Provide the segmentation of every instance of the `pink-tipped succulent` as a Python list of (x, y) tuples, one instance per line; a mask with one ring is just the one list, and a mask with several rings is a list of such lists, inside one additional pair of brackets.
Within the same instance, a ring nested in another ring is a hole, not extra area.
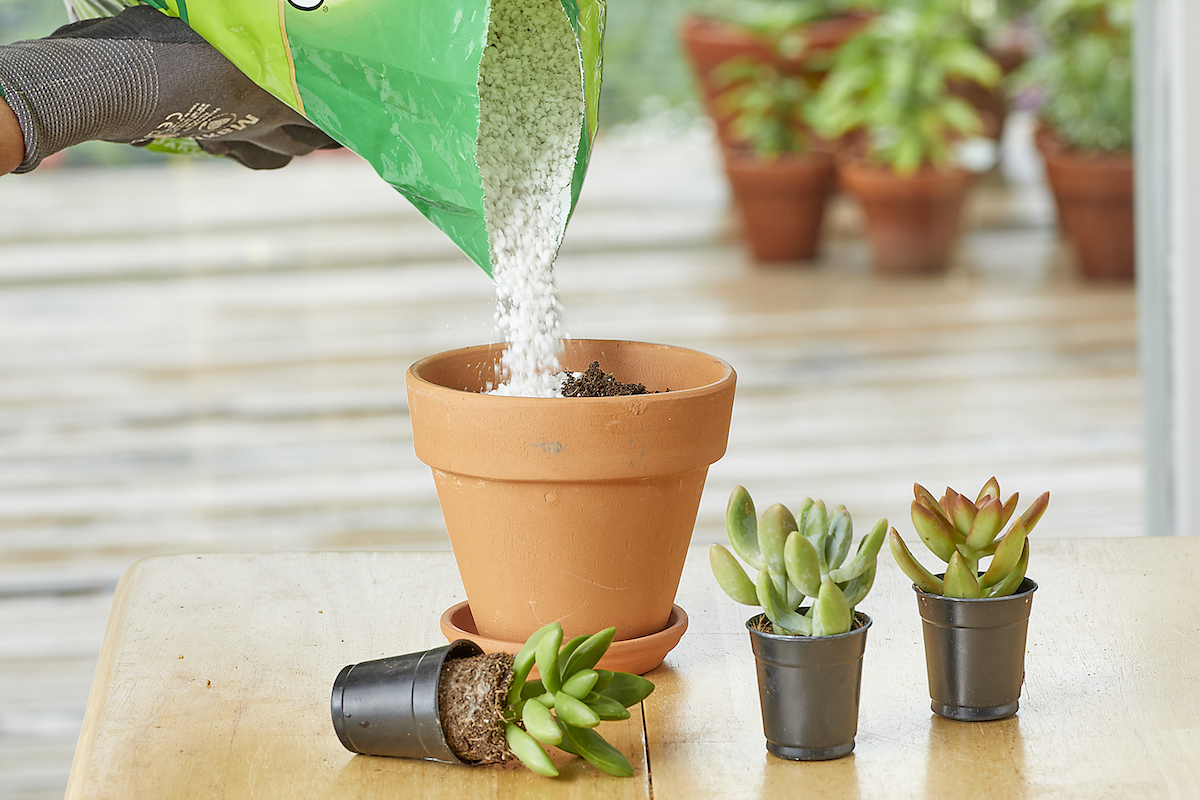
[[(1029, 561), (1028, 535), (1047, 509), (1050, 493), (1041, 494), (1012, 524), (1003, 536), (998, 535), (1013, 516), (1018, 502), (1018, 493), (1002, 502), (998, 481), (994, 476), (983, 487), (974, 502), (949, 488), (939, 502), (921, 484), (914, 484), (914, 500), (911, 506), (911, 518), (918, 535), (930, 551), (946, 564), (944, 579), (928, 571), (916, 560), (894, 528), (889, 533), (889, 545), (896, 562), (917, 587), (928, 593), (960, 598), (979, 598), (1000, 597), (1013, 594), (1023, 581)], [(980, 571), (980, 559), (991, 556), (987, 569)]]

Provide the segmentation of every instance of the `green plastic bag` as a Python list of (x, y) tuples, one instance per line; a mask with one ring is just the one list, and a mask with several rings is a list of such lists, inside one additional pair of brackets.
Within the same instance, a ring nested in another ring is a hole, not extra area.
[[(478, 73), (488, 33), (489, 0), (140, 0), (184, 21), (261, 87), (308, 118), (332, 138), (367, 160), (377, 172), (445, 233), (479, 266), (491, 274), (482, 179), (475, 159), (479, 127)], [(560, 0), (579, 50), (585, 108), (571, 188), (571, 211), (578, 199), (596, 130), (601, 71), (601, 45), (605, 15), (604, 0)], [(137, 0), (66, 0), (74, 19), (111, 15)], [(181, 152), (188, 149), (177, 144), (161, 148)]]

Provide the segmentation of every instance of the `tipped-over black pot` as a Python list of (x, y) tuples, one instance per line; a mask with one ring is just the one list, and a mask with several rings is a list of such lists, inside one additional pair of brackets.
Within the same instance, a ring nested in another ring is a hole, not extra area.
[(440, 718), (438, 704), (438, 690), (443, 664), (449, 660), (477, 655), (483, 651), (475, 644), (466, 640), (458, 640), (448, 645), (426, 651), (364, 662), (344, 667), (335, 680), (332, 691), (331, 706), (333, 725), (342, 744), (350, 751), (361, 754), (424, 759), (453, 763), (462, 763), (447, 745)]

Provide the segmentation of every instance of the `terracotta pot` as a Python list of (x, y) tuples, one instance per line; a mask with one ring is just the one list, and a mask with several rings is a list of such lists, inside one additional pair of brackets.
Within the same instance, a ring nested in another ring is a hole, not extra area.
[[(730, 133), (728, 116), (718, 110), (715, 102), (722, 90), (712, 79), (712, 71), (726, 61), (742, 56), (749, 56), (765, 61), (776, 62), (785, 71), (799, 73), (811, 69), (814, 60), (830, 54), (863, 28), (873, 16), (868, 12), (848, 12), (831, 18), (806, 24), (804, 28), (808, 50), (803, 58), (787, 60), (779, 59), (768, 42), (742, 25), (727, 21), (698, 15), (684, 15), (679, 27), (679, 35), (685, 53), (696, 76), (705, 110), (716, 126), (719, 142), (732, 145), (739, 143)], [(820, 80), (821, 72), (813, 71), (814, 80)]]
[(1080, 272), (1088, 278), (1131, 280), (1135, 277), (1134, 172), (1132, 153), (1090, 154), (1063, 147), (1044, 137), (1040, 149), (1046, 166), (1048, 182), (1054, 195), (1061, 225), (1076, 252)]
[[(1034, 129), (1033, 139), (1035, 148), (1045, 161), (1047, 152), (1061, 150), (1063, 146), (1052, 129), (1038, 122)], [(1054, 202), (1056, 218), (1060, 235), (1069, 235), (1067, 229), (1067, 222), (1059, 196), (1051, 186), (1051, 195)], [(1047, 173), (1047, 182), (1049, 182), (1049, 177)]]
[(801, 155), (789, 154), (772, 161), (760, 159), (746, 152), (732, 151), (726, 153), (725, 168), (741, 218), (745, 236), (755, 259), (762, 262), (812, 259), (817, 253), (827, 200), (835, 184), (834, 160), (830, 152), (812, 151)]
[(495, 380), (502, 345), (484, 345), (447, 352), (418, 361), (408, 370), (406, 383), (417, 457), (431, 467), (440, 503), (475, 625), (482, 636), (517, 643), (547, 622), (560, 620), (567, 638), (616, 625), (618, 641), (649, 636), (667, 628), (708, 467), (725, 453), (735, 386), (735, 371), (721, 359), (683, 348), (627, 341), (567, 340), (561, 360), (565, 370), (582, 371), (595, 359), (621, 382), (643, 382), (655, 395), (569, 399), (504, 397), (479, 392)]
[(972, 180), (972, 174), (958, 167), (942, 171), (926, 169), (910, 177), (901, 176), (887, 168), (872, 166), (853, 159), (839, 161), (837, 172), (841, 187), (857, 199), (864, 214), (874, 269), (884, 274), (932, 273), (945, 271), (960, 235), (962, 208)]

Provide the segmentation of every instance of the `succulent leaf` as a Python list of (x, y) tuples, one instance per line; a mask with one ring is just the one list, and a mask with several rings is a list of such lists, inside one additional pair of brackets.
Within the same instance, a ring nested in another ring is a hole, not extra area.
[(709, 550), (710, 566), (719, 586), (735, 601), (747, 605), (759, 605), (754, 583), (733, 555), (720, 544), (712, 544)]
[(925, 487), (918, 483), (914, 483), (914, 499), (931, 510), (940, 510), (941, 507), (938, 502), (930, 492)]
[[(595, 667), (615, 638), (616, 628), (610, 627), (589, 636), (571, 655), (569, 660), (563, 670), (564, 679), (583, 670), (589, 670)], [(560, 661), (562, 657), (560, 653)]]
[(530, 700), (524, 703), (521, 716), (524, 728), (532, 737), (542, 744), (553, 745), (559, 744), (562, 739), (561, 730), (547, 707), (537, 700)]
[(957, 532), (964, 537), (968, 535), (970, 531), (977, 513), (976, 506), (964, 496), (956, 494), (951, 515), (951, 519)]
[(563, 644), (559, 651), (558, 658), (558, 665), (563, 683), (572, 674), (574, 670), (568, 670), (570, 658), (579, 646), (583, 644), (589, 637), (587, 634), (575, 637)]
[(586, 728), (577, 728), (573, 726), (564, 726), (565, 737), (573, 751), (600, 770), (617, 777), (630, 777), (633, 773), (632, 767), (624, 755), (617, 750), (593, 730)]
[(986, 588), (991, 586), (1010, 574), (1022, 555), (1028, 532), (1019, 518), (1013, 525), (1009, 532), (1000, 543), (986, 572), (980, 580), (981, 585)]
[(826, 562), (831, 570), (841, 566), (850, 550), (853, 534), (852, 520), (844, 506), (837, 506), (830, 518), (828, 531), (825, 541), (825, 550)]
[(555, 714), (559, 720), (569, 725), (581, 728), (595, 728), (601, 721), (597, 713), (582, 701), (562, 691), (555, 693)]
[(960, 554), (956, 552), (947, 565), (944, 581), (943, 595), (947, 597), (964, 598), (980, 598), (982, 594), (977, 577)]
[[(533, 680), (531, 681), (526, 681), (521, 690), (519, 700), (526, 700), (541, 696), (546, 693), (544, 686), (540, 680)], [(512, 699), (509, 704), (513, 704)]]
[(875, 525), (871, 532), (861, 541), (857, 552), (852, 560), (836, 569), (830, 571), (829, 576), (835, 583), (842, 584), (859, 576), (875, 563), (877, 556), (887, 532), (887, 519), (881, 519)]
[(819, 556), (824, 560), (824, 554), (822, 546), (822, 540), (828, 528), (828, 515), (824, 502), (820, 500), (815, 500), (805, 517), (805, 527), (802, 533), (818, 551)]
[(806, 530), (807, 518), (814, 504), (813, 498), (806, 498), (801, 503), (798, 513), (795, 516), (797, 521), (798, 529), (802, 532)]
[(1000, 528), (1002, 529), (1010, 520), (1017, 506), (1019, 497), (1019, 493), (1013, 493), (1004, 503), (1002, 508)]
[(727, 505), (726, 518), (726, 532), (734, 551), (755, 570), (765, 569), (766, 565), (759, 550), (757, 519), (754, 504), (747, 490), (741, 486), (736, 486), (732, 492)]
[(768, 571), (781, 597), (786, 598), (786, 570), (784, 556), (784, 548), (788, 535), (797, 529), (795, 519), (786, 506), (777, 503), (768, 508), (762, 517), (759, 527), (759, 546)]
[(1001, 521), (1002, 507), (1000, 500), (994, 497), (987, 497), (979, 507), (965, 542), (966, 546), (975, 551), (981, 550), (993, 541), (1000, 532), (1002, 525)]
[(1013, 594), (1019, 587), (1025, 576), (1028, 567), (1030, 547), (1028, 539), (1026, 539), (1022, 551), (1021, 556), (1013, 570), (1006, 576), (987, 590), (987, 597), (1004, 597)]
[(1027, 532), (1031, 532), (1041, 518), (1048, 506), (1050, 495), (1048, 491), (1038, 497), (1022, 515), (1021, 520)]
[(896, 563), (918, 588), (932, 594), (941, 594), (943, 590), (943, 581), (928, 571), (914, 558), (895, 528), (891, 528), (888, 535), (889, 547)]
[(865, 598), (873, 586), (877, 570), (877, 561), (872, 560), (866, 571), (849, 581), (841, 588), (848, 604), (852, 609)]
[(541, 638), (537, 646), (535, 660), (541, 676), (541, 680), (547, 691), (553, 693), (558, 692), (561, 687), (561, 678), (558, 668), (558, 653), (562, 643), (563, 633), (561, 627), (551, 630)]
[(615, 672), (612, 678), (606, 687), (597, 693), (603, 696), (609, 697), (627, 708), (641, 702), (653, 692), (654, 684), (649, 680), (641, 676), (623, 672)]
[(945, 493), (939, 501), (939, 506), (942, 510), (947, 520), (951, 522), (951, 527), (953, 527), (953, 511), (958, 493), (951, 488), (947, 486)]
[(812, 622), (812, 631), (815, 636), (834, 635), (849, 632), (852, 621), (852, 611), (842, 591), (829, 579), (825, 577), (822, 581), (819, 593), (814, 604), (814, 612)]
[(632, 714), (619, 702), (606, 696), (593, 693), (584, 698), (586, 703), (603, 721), (628, 719)]
[(957, 552), (962, 558), (966, 566), (968, 566), (972, 572), (977, 573), (980, 555), (980, 553), (971, 549), (964, 543), (957, 545)]
[(505, 727), (506, 742), (510, 751), (528, 768), (537, 774), (547, 777), (554, 777), (558, 775), (558, 771), (543, 748), (532, 736), (519, 726), (513, 723), (507, 723)]
[(556, 628), (561, 632), (561, 623), (555, 622), (546, 625), (531, 634), (515, 657), (512, 669), (513, 675), (506, 701), (512, 705), (520, 700), (526, 684), (526, 680), (535, 662), (537, 647), (543, 637)]
[[(792, 583), (790, 579), (785, 579), (784, 583), (786, 590), (786, 605), (791, 608), (798, 608), (806, 596), (801, 590)], [(800, 533), (793, 534), (801, 539)]]
[(820, 589), (821, 581), (818, 553), (811, 543), (801, 534), (795, 533), (788, 537), (785, 547), (785, 562), (789, 582), (793, 584), (806, 596), (816, 596)]
[(593, 688), (593, 692), (600, 692), (604, 690), (614, 678), (615, 673), (611, 671), (600, 669), (596, 669), (598, 676), (597, 684)]
[(979, 508), (987, 498), (992, 498), (999, 499), (1001, 495), (999, 485), (997, 479), (993, 476), (985, 483), (977, 497), (975, 504)]
[(918, 535), (932, 553), (944, 562), (948, 562), (956, 551), (955, 537), (951, 534), (951, 529), (944, 528), (942, 518), (914, 500), (911, 506), (911, 519)]
[(597, 672), (591, 669), (584, 669), (576, 672), (564, 681), (562, 691), (566, 694), (581, 700), (591, 692), (598, 681), (599, 676)]
[(794, 610), (785, 608), (782, 603), (769, 574), (765, 570), (760, 572), (756, 584), (759, 600), (764, 612), (774, 627), (777, 633), (811, 635), (811, 622)]

